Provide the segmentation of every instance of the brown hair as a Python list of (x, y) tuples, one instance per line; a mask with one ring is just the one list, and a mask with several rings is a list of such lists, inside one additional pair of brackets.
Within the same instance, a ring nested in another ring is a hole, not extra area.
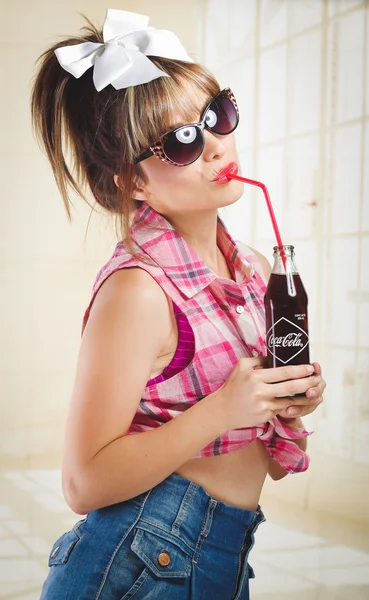
[[(214, 78), (202, 65), (156, 57), (151, 58), (152, 62), (169, 75), (145, 84), (116, 91), (111, 84), (99, 92), (94, 87), (91, 68), (78, 80), (61, 67), (54, 52), (58, 47), (88, 42), (104, 43), (102, 33), (86, 18), (88, 25), (82, 28), (80, 36), (66, 39), (52, 46), (40, 56), (32, 91), (31, 109), (34, 131), (50, 162), (70, 220), (70, 192), (71, 188), (88, 203), (87, 195), (90, 190), (98, 205), (118, 216), (122, 227), (122, 236), (126, 238), (132, 251), (129, 229), (130, 220), (138, 205), (132, 197), (135, 181), (140, 176), (144, 181), (144, 174), (139, 164), (135, 165), (136, 158), (170, 129), (170, 122), (174, 109), (191, 122), (199, 107), (196, 98), (184, 93), (183, 82), (194, 83), (199, 91), (207, 93), (209, 99), (219, 92), (219, 85)], [(119, 176), (121, 187), (117, 188), (114, 181), (114, 174)]]

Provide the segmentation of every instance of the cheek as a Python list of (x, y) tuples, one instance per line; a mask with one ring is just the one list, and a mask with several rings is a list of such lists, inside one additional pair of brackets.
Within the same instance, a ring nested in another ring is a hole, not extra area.
[(233, 133), (226, 136), (224, 138), (227, 145), (228, 149), (233, 150), (236, 154), (236, 141), (235, 132), (233, 132)]
[(177, 188), (183, 185), (188, 185), (191, 181), (194, 183), (202, 178), (202, 174), (200, 169), (196, 162), (191, 165), (180, 167), (169, 165), (156, 159), (158, 164), (147, 165), (146, 173), (149, 186), (155, 194), (161, 186), (162, 192), (165, 192), (164, 186), (169, 189), (173, 186)]
[(170, 200), (174, 195), (178, 196), (178, 191), (189, 188), (188, 179), (184, 173), (182, 168), (168, 165), (156, 159), (157, 160), (157, 164), (146, 165), (145, 172), (147, 179), (146, 188), (150, 196), (150, 202), (155, 204), (154, 208), (157, 208), (160, 212), (164, 210)]
[(174, 168), (170, 168), (163, 162), (155, 157), (152, 157), (146, 161), (146, 163), (143, 168), (146, 176), (147, 185), (151, 192), (152, 193), (156, 193), (157, 187), (161, 185), (161, 187), (165, 181), (165, 185), (169, 185), (175, 174), (172, 172)]
[(166, 165), (166, 167), (156, 174), (153, 182), (158, 193), (162, 192), (165, 193), (167, 192), (172, 193), (174, 187), (177, 191), (184, 185), (189, 183), (189, 179), (191, 179), (191, 174), (185, 172), (184, 168)]

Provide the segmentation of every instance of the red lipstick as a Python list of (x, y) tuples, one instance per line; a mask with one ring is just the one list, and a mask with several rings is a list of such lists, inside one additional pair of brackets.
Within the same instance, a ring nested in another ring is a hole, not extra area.
[(232, 173), (233, 175), (237, 175), (238, 171), (238, 166), (236, 162), (231, 162), (226, 166), (219, 171), (216, 177), (213, 181), (214, 182), (218, 184), (224, 184), (229, 182), (230, 181), (227, 177), (228, 174)]

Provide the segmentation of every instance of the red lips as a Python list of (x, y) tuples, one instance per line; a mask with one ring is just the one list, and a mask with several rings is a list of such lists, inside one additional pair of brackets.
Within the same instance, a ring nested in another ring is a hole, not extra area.
[(237, 174), (238, 170), (238, 166), (236, 162), (232, 162), (230, 163), (220, 170), (216, 177), (213, 181), (214, 182), (218, 184), (224, 184), (229, 182), (230, 181), (227, 177), (227, 175), (231, 173), (233, 174)]

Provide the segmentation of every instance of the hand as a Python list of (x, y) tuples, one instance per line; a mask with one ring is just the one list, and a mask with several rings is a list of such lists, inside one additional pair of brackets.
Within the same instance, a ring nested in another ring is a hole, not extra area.
[(322, 370), (320, 364), (316, 362), (313, 362), (314, 372), (317, 377), (317, 384), (307, 390), (305, 395), (306, 397), (306, 404), (301, 406), (292, 406), (285, 409), (278, 414), (278, 417), (292, 425), (294, 421), (313, 412), (323, 401), (323, 397), (322, 395), (326, 386), (326, 383), (322, 377)]
[[(265, 360), (262, 356), (258, 358), (241, 358), (224, 384), (214, 394), (220, 404), (223, 422), (226, 428), (230, 430), (237, 428), (255, 426), (272, 419), (278, 414), (283, 415), (288, 407), (292, 406), (305, 408), (308, 403), (315, 401), (315, 396), (311, 400), (305, 396), (307, 391), (318, 387), (320, 383), (320, 376), (315, 376), (313, 365), (300, 365), (286, 366), (266, 369), (262, 368)], [(303, 396), (294, 396), (301, 393)]]

